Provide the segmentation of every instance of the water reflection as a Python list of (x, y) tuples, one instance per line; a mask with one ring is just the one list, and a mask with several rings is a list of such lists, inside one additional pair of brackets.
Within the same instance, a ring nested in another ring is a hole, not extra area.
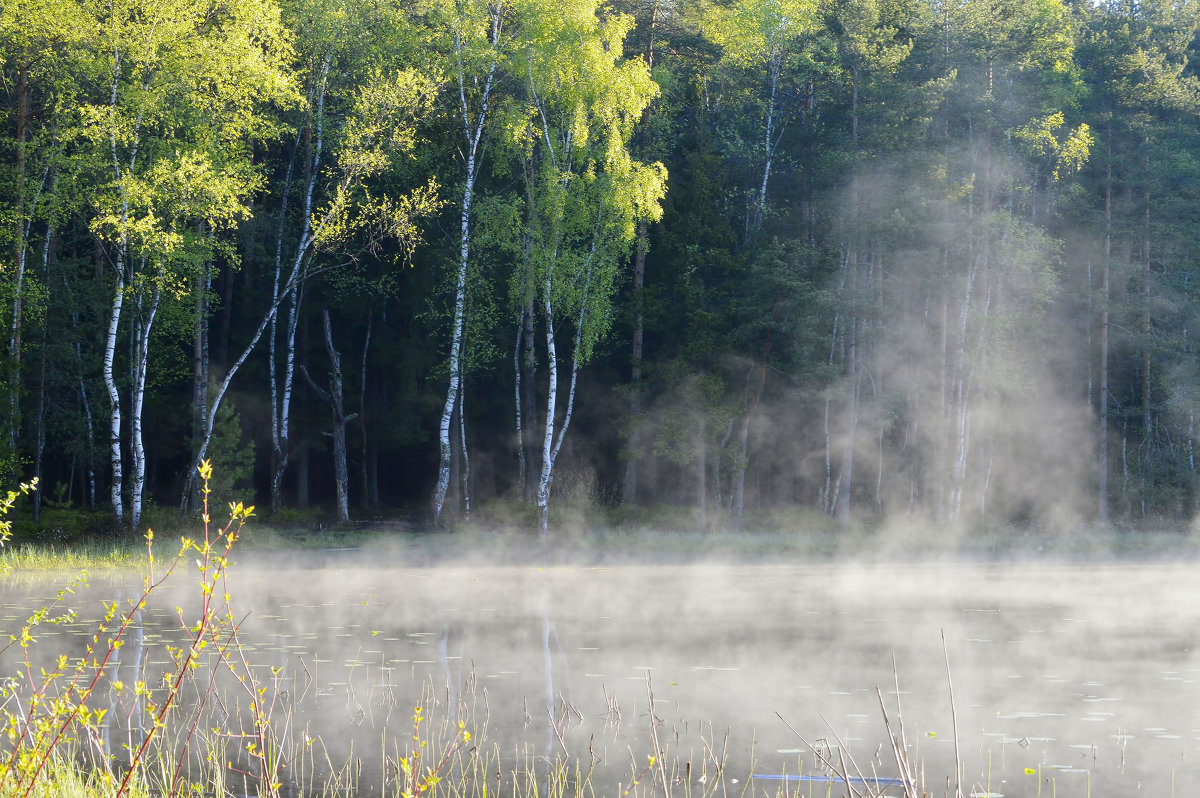
[[(611, 783), (628, 785), (659, 746), (681, 764), (671, 779), (736, 778), (752, 793), (773, 794), (780, 784), (833, 784), (799, 736), (834, 759), (845, 747), (868, 777), (896, 775), (875, 687), (892, 703), (900, 699), (911, 758), (923, 765), (928, 790), (940, 792), (955, 771), (953, 718), (956, 714), (965, 792), (1024, 795), (1061, 788), (1064, 795), (1170, 794), (1170, 784), (1195, 784), (1200, 731), (1191, 712), (1200, 697), (1196, 648), (1200, 610), (1190, 568), (1157, 564), (996, 566), (953, 564), (863, 568), (849, 565), (645, 565), (612, 568), (483, 564), (404, 568), (381, 565), (381, 558), (344, 555), (320, 567), (238, 564), (229, 577), (237, 606), (251, 611), (238, 632), (266, 690), (291, 746), (319, 736), (324, 760), (361, 762), (364, 790), (385, 778), (378, 752), (412, 738), (413, 708), (427, 702), (450, 723), (488, 721), (488, 736), (512, 756), (524, 744), (546, 759), (562, 752), (597, 762)], [(178, 610), (196, 601), (178, 581), (139, 614), (127, 643), (106, 668), (108, 683), (156, 682), (171, 666), (161, 643), (180, 640)], [(137, 584), (98, 583), (74, 598), (82, 613), (78, 624), (50, 633), (38, 646), (43, 661), (57, 651), (80, 657), (101, 599), (126, 599)], [(110, 752), (135, 746), (145, 732), (145, 708), (133, 692), (107, 689), (102, 745)], [(182, 712), (203, 714), (236, 765), (246, 702), (232, 691), (201, 707), (202, 685), (195, 685)], [(1, 592), (5, 632), (52, 588)], [(945, 631), (957, 702), (951, 712), (941, 640)], [(16, 669), (11, 649), (0, 660), (6, 674)]]

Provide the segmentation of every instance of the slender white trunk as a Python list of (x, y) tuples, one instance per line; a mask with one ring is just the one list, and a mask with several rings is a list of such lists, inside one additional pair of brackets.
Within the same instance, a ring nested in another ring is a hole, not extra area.
[(450, 432), (453, 413), (458, 401), (461, 377), (460, 363), (465, 311), (465, 292), (470, 233), (470, 212), (474, 181), (475, 156), (473, 151), (468, 160), (468, 178), (464, 187), (461, 214), (461, 238), (459, 268), (457, 282), (451, 346), (449, 358), (449, 384), (439, 428), (440, 459), (438, 480), (435, 490), (433, 510), (435, 521), (441, 518), (451, 475), (451, 449)]
[(582, 337), (589, 297), (591, 270), (591, 260), (596, 251), (597, 243), (595, 238), (585, 268), (585, 282), (575, 336), (567, 406), (563, 421), (556, 434), (555, 416), (557, 395), (557, 361), (552, 299), (552, 268), (548, 268), (544, 289), (544, 310), (546, 317), (547, 354), (549, 366), (549, 381), (541, 473), (539, 479), (537, 502), (539, 510), (539, 532), (544, 541), (548, 533), (548, 507), (553, 477), (553, 469), (572, 418), (579, 366), (579, 360)]
[(457, 75), (464, 136), (467, 144), (467, 158), (460, 219), (460, 246), (449, 359), (449, 383), (439, 427), (439, 472), (433, 499), (433, 513), (435, 521), (441, 518), (450, 481), (451, 461), (450, 427), (461, 384), (461, 365), (466, 295), (466, 281), (469, 258), (471, 230), (470, 219), (474, 186), (479, 167), (479, 147), (485, 127), (494, 75), (498, 66), (498, 51), (500, 43), (500, 8), (493, 9), (490, 38), (493, 49), (493, 58), (481, 92), (479, 113), (472, 121), (466, 93), (466, 79), (461, 34), (456, 32)]
[[(161, 296), (159, 280), (155, 280), (149, 307), (143, 318), (139, 319), (135, 333), (135, 354), (134, 383), (131, 389), (131, 442), (134, 471), (131, 489), (131, 503), (130, 520), (131, 528), (136, 532), (140, 523), (145, 480), (145, 466), (146, 462), (142, 431), (142, 420), (149, 351), (150, 336)], [(162, 277), (161, 268), (157, 277)]]
[(114, 516), (118, 525), (124, 524), (123, 487), (123, 468), (120, 436), (122, 419), (119, 393), (116, 384), (113, 371), (116, 344), (124, 297), (124, 266), (118, 263), (117, 277), (104, 353), (102, 370), (104, 382), (110, 399), (110, 458), (112, 474), (111, 483), (111, 498)]
[[(110, 417), (110, 454), (112, 477), (110, 489), (114, 518), (118, 526), (125, 523), (123, 499), (123, 468), (121, 446), (121, 421), (120, 398), (113, 372), (116, 342), (123, 305), (128, 247), (128, 223), (130, 206), (126, 181), (135, 169), (140, 143), (140, 126), (142, 119), (140, 111), (134, 122), (127, 171), (123, 169), (118, 152), (117, 131), (120, 127), (116, 119), (116, 113), (121, 70), (120, 49), (114, 49), (113, 78), (110, 89), (110, 146), (114, 175), (121, 198), (121, 211), (119, 223), (119, 240), (115, 258), (117, 277), (105, 349), (102, 371), (111, 406)], [(143, 84), (143, 90), (148, 90), (148, 79)]]
[(273, 476), (275, 484), (280, 485), (288, 462), (290, 435), (290, 409), (295, 379), (295, 340), (303, 294), (302, 286), (296, 284), (288, 291), (289, 311), (287, 329), (285, 335), (285, 347), (283, 385), (278, 410), (280, 437), (280, 459), (277, 465), (277, 474)]
[(542, 462), (538, 485), (537, 504), (539, 511), (539, 531), (544, 540), (548, 533), (548, 506), (553, 466), (552, 453), (557, 396), (557, 357), (551, 292), (552, 286), (552, 269), (548, 268), (545, 282), (544, 305), (546, 328), (547, 356), (549, 373), (546, 412), (542, 449)]
[(749, 235), (760, 231), (764, 222), (767, 189), (770, 175), (772, 169), (775, 133), (774, 129), (778, 98), (778, 83), (782, 66), (780, 56), (776, 55), (772, 58), (769, 74), (770, 90), (766, 123), (764, 133), (764, 167), (755, 210), (753, 228), (747, 231)]
[[(281, 510), (280, 481), (282, 474), (280, 464), (283, 449), (280, 436), (280, 424), (277, 410), (279, 395), (276, 364), (277, 328), (277, 308), (286, 292), (281, 292), (282, 260), (283, 243), (295, 157), (298, 152), (303, 132), (297, 134), (291, 158), (285, 176), (279, 215), (274, 263), (272, 306), (266, 318), (269, 326), (268, 347), (268, 367), (271, 408), (272, 473), (271, 484), (271, 505), (273, 513)], [(207, 433), (200, 449), (207, 450), (208, 438)], [(202, 455), (197, 460), (197, 464), (203, 459)], [(192, 471), (194, 480), (195, 467)]]
[[(299, 288), (305, 263), (310, 253), (315, 237), (311, 224), (314, 192), (319, 179), (324, 140), (324, 104), (328, 76), (333, 55), (332, 50), (326, 55), (316, 89), (314, 123), (315, 133), (311, 158), (305, 165), (306, 172), (301, 232), (297, 243), (290, 276), (283, 287), (279, 283), (282, 245), (291, 173), (290, 164), (280, 214), (280, 224), (277, 236), (276, 272), (273, 285), (273, 306), (269, 313), (271, 329), (270, 375), (272, 398), (273, 463), (271, 485), (272, 510), (277, 512), (282, 506), (282, 480), (289, 461), (290, 405), (295, 369), (295, 333), (302, 293)], [(284, 300), (289, 303), (289, 317), (284, 344), (285, 350), (284, 385), (281, 393), (278, 387), (277, 378), (275, 313)]]
[[(289, 288), (266, 312), (248, 343), (238, 358), (229, 368), (213, 397), (212, 404), (207, 416), (207, 423), (200, 446), (193, 464), (192, 473), (194, 477), (200, 463), (205, 457), (211, 441), (217, 411), (234, 377), (252, 352), (268, 327), (276, 318), (279, 304), (290, 295), (291, 291), (301, 278), (298, 269), (288, 284)], [(278, 422), (278, 416), (273, 415), (273, 425)], [(185, 501), (189, 489), (185, 488)], [(180, 509), (186, 509), (186, 503)]]

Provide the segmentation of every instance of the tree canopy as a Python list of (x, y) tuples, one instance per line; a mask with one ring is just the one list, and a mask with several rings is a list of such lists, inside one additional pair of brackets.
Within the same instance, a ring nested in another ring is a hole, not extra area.
[(556, 497), (637, 512), (672, 505), (699, 527), (777, 524), (800, 515), (850, 526), (909, 516), (979, 526), (1190, 520), (1200, 508), (1195, 454), (1200, 236), (1200, 74), (1192, 60), (1200, 18), (1193, 4), (1022, 0), (638, 0), (479, 0), (360, 4), (333, 0), (119, 0), (21, 0), (0, 7), (3, 95), (0, 99), (0, 296), (8, 336), (0, 378), (0, 475), (9, 482), (35, 476), (54, 503), (111, 511), (114, 528), (143, 525), (143, 502), (192, 509), (198, 459), (229, 466), (227, 485), (274, 509), (336, 506), (338, 517), (408, 511), (443, 519), (503, 501), (538, 505), (544, 530)]

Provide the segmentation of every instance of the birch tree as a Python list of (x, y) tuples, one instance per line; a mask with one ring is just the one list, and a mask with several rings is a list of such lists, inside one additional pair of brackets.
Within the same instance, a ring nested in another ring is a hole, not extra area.
[(727, 5), (713, 5), (700, 23), (705, 36), (722, 48), (722, 65), (734, 72), (745, 73), (755, 88), (748, 91), (748, 104), (755, 118), (755, 133), (748, 136), (749, 146), (757, 161), (758, 181), (749, 191), (745, 219), (745, 235), (747, 239), (761, 230), (766, 213), (769, 183), (777, 161), (778, 148), (783, 134), (802, 106), (796, 84), (812, 73), (816, 53), (808, 40), (818, 27), (817, 4), (814, 0), (735, 0)]
[[(279, 192), (279, 207), (273, 251), (270, 300), (244, 348), (215, 389), (195, 450), (191, 477), (206, 454), (217, 409), (233, 379), (265, 333), (268, 339), (268, 377), (270, 386), (272, 459), (270, 490), (273, 511), (282, 507), (282, 481), (290, 458), (291, 410), (296, 365), (295, 345), (305, 281), (324, 268), (340, 268), (387, 240), (408, 257), (421, 236), (415, 220), (437, 209), (437, 183), (431, 180), (404, 193), (373, 185), (414, 152), (418, 144), (417, 126), (430, 109), (435, 83), (416, 69), (398, 66), (402, 55), (385, 46), (368, 53), (353, 51), (354, 33), (372, 29), (372, 19), (382, 31), (403, 39), (396, 28), (408, 26), (402, 18), (393, 15), (352, 17), (330, 13), (322, 19), (327, 29), (306, 44), (309, 67), (306, 113), (289, 131), (290, 157)], [(188, 485), (180, 501), (184, 510), (192, 490)], [(281, 335), (278, 322), (283, 307), (288, 309)]]
[(511, 51), (515, 37), (510, 4), (504, 0), (469, 0), (440, 7), (434, 17), (443, 41), (441, 45), (455, 98), (454, 125), (462, 183), (458, 207), (458, 247), (448, 363), (449, 381), (438, 427), (439, 457), (438, 475), (432, 501), (432, 510), (435, 521), (441, 518), (450, 484), (452, 455), (451, 426), (455, 410), (461, 403), (459, 395), (462, 383), (463, 343), (466, 318), (467, 282), (472, 249), (473, 204), (482, 161), (485, 136), (493, 124), (500, 80), (504, 77), (502, 66)]
[(110, 402), (111, 499), (117, 523), (125, 522), (121, 395), (115, 374), (117, 342), (127, 301), (131, 305), (132, 379), (129, 391), (131, 472), (129, 524), (136, 529), (140, 521), (145, 472), (142, 420), (151, 335), (164, 292), (177, 292), (189, 273), (211, 256), (211, 237), (196, 230), (228, 231), (248, 213), (247, 200), (261, 183), (251, 164), (250, 143), (272, 134), (272, 124), (262, 110), (269, 104), (289, 102), (294, 93), (285, 67), (291, 52), (275, 6), (268, 1), (192, 6), (168, 0), (131, 0), (94, 7), (104, 81), (102, 97), (80, 108), (85, 132), (95, 146), (108, 152), (109, 173), (96, 199), (92, 230), (109, 245), (114, 281), (103, 365), (104, 379)]
[[(587, 363), (610, 328), (618, 273), (635, 238), (637, 219), (660, 219), (666, 174), (661, 164), (642, 164), (631, 157), (628, 147), (633, 130), (657, 89), (643, 60), (621, 60), (622, 43), (633, 21), (625, 16), (600, 14), (598, 6), (581, 2), (554, 13), (539, 3), (531, 3), (526, 9), (542, 27), (521, 56), (525, 60), (529, 122), (517, 128), (532, 166), (524, 171), (532, 183), (526, 193), (529, 203), (529, 268), (519, 270), (514, 288), (519, 298), (533, 294), (545, 340), (548, 375), (537, 494), (540, 534), (546, 537), (554, 469), (573, 415), (579, 369)], [(559, 358), (571, 353), (565, 410), (559, 418)], [(561, 342), (563, 328), (573, 331), (569, 347)]]

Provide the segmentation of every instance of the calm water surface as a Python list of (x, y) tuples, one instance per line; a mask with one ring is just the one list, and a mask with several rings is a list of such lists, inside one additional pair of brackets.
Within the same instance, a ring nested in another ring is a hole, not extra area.
[[(520, 742), (539, 755), (567, 749), (585, 759), (590, 745), (616, 786), (652, 752), (648, 694), (652, 690), (660, 744), (698, 765), (725, 752), (725, 779), (758, 795), (776, 795), (783, 774), (821, 775), (808, 744), (831, 752), (843, 745), (865, 771), (895, 774), (876, 689), (881, 688), (892, 712), (899, 697), (912, 759), (923, 763), (928, 791), (941, 796), (954, 769), (955, 714), (965, 794), (1068, 796), (1194, 795), (1200, 784), (1200, 667), (1196, 652), (1200, 614), (1195, 567), (1160, 563), (983, 565), (691, 564), (591, 567), (473, 564), (404, 567), (399, 557), (330, 552), (319, 567), (253, 560), (234, 565), (229, 581), (243, 641), (256, 664), (280, 668), (272, 689), (330, 749), (331, 757), (380, 750), (381, 739), (411, 736), (413, 709), (430, 683), (442, 715), (464, 700), (489, 721), (488, 737), (512, 751)], [(197, 601), (186, 573), (146, 609), (109, 678), (155, 681), (167, 667), (159, 641), (178, 638), (180, 608), (188, 618)], [(128, 600), (140, 584), (95, 581), (69, 600), (81, 613), (78, 623), (43, 634), (39, 650), (81, 652), (100, 598)], [(53, 596), (56, 584), (17, 580), (0, 590), (0, 631), (9, 634), (40, 601)], [(801, 795), (825, 795), (827, 784), (791, 782)], [(11, 649), (0, 661), (7, 674), (17, 667)], [(955, 700), (952, 713), (946, 671), (948, 653)]]

